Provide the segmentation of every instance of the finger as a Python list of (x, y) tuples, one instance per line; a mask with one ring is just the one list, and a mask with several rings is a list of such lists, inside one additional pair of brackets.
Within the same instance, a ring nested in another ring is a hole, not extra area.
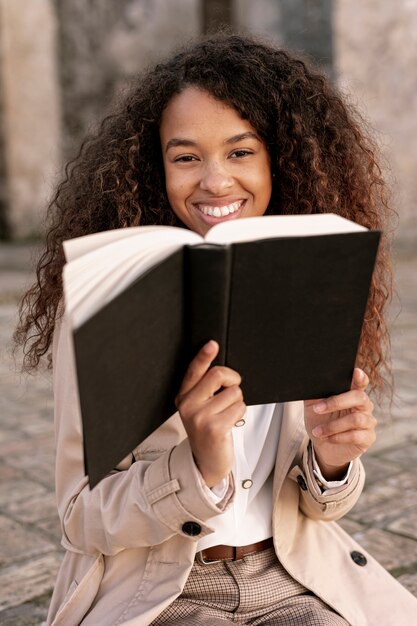
[(372, 414), (357, 412), (348, 414), (340, 418), (315, 426), (312, 431), (312, 435), (317, 438), (324, 439), (339, 433), (346, 432), (353, 430), (367, 430), (372, 431), (376, 428), (377, 421)]
[(318, 398), (314, 399), (304, 400), (304, 403), (305, 407), (309, 407), (319, 403), (321, 400), (325, 401), (325, 398)]
[(207, 404), (205, 408), (206, 411), (209, 411), (210, 415), (214, 415), (222, 412), (226, 410), (230, 406), (239, 402), (243, 402), (243, 395), (240, 386), (236, 385), (231, 385), (233, 386), (223, 388), (220, 392), (212, 397)]
[(369, 384), (369, 378), (363, 370), (359, 368), (355, 368), (353, 374), (352, 380), (351, 389), (365, 390)]
[(212, 441), (220, 438), (220, 441), (226, 435), (230, 434), (231, 429), (234, 427), (236, 422), (243, 418), (246, 413), (247, 407), (243, 401), (239, 400), (238, 401), (230, 405), (219, 413), (210, 415), (210, 419), (205, 419), (203, 415), (202, 418), (197, 420), (197, 430), (204, 435), (206, 444), (208, 440)]
[(225, 422), (229, 427), (232, 427), (240, 420), (245, 416), (247, 409), (246, 404), (242, 401), (238, 401), (229, 407), (225, 410), (218, 414), (218, 417), (224, 425)]
[(373, 404), (364, 390), (356, 389), (322, 400), (313, 406), (314, 412), (318, 414), (326, 414), (338, 411), (346, 410), (355, 408), (361, 411), (372, 413), (373, 409)]
[(178, 395), (178, 397), (183, 395), (192, 389), (201, 379), (208, 370), (212, 362), (218, 354), (219, 348), (218, 343), (213, 340), (209, 340), (200, 350), (196, 356), (191, 362), (187, 370), (181, 385)]
[(326, 439), (326, 443), (354, 446), (362, 452), (366, 451), (375, 441), (376, 437), (375, 431), (371, 430), (349, 430), (344, 432), (340, 432), (330, 436)]
[(189, 393), (189, 397), (197, 396), (202, 400), (206, 400), (210, 398), (223, 388), (234, 386), (239, 386), (241, 382), (241, 378), (238, 372), (227, 367), (221, 366), (214, 366), (203, 376)]

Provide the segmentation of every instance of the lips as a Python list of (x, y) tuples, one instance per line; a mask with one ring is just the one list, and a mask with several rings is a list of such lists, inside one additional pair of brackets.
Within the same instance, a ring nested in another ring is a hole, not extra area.
[(202, 213), (207, 216), (217, 218), (226, 217), (235, 213), (243, 206), (245, 200), (239, 200), (231, 203), (220, 206), (215, 206), (207, 204), (201, 203), (195, 204), (196, 208)]

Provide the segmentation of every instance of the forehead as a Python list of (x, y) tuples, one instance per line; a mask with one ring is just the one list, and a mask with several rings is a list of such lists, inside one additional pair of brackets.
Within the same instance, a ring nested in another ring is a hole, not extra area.
[(172, 98), (163, 112), (160, 129), (161, 139), (165, 141), (175, 137), (183, 137), (189, 139), (196, 139), (198, 135), (216, 136), (220, 135), (226, 137), (247, 131), (255, 131), (248, 120), (243, 120), (237, 111), (231, 106), (216, 99), (207, 92), (193, 87), (189, 87)]

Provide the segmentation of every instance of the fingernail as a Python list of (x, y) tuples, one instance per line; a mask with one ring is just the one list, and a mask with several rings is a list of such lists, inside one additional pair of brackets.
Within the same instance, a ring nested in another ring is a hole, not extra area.
[(324, 402), (320, 402), (314, 405), (313, 406), (313, 410), (317, 413), (321, 413), (325, 412), (327, 408), (327, 404)]
[(364, 377), (364, 372), (359, 368), (355, 368), (356, 373), (358, 378), (360, 379), (358, 380), (362, 380)]
[(214, 340), (210, 340), (204, 345), (203, 350), (204, 352), (208, 354), (211, 353), (215, 345), (215, 344)]
[(318, 437), (319, 437), (323, 434), (323, 430), (321, 426), (316, 426), (312, 431), (313, 436)]

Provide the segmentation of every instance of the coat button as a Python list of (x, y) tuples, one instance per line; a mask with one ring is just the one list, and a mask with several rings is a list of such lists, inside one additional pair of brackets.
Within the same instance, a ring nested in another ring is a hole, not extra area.
[(350, 555), (352, 559), (356, 564), (360, 566), (364, 566), (367, 564), (367, 560), (365, 556), (361, 552), (357, 551), (352, 551)]
[(242, 481), (242, 486), (244, 489), (248, 489), (252, 487), (253, 483), (254, 482), (250, 479), (246, 479)]
[(190, 536), (196, 536), (200, 534), (202, 529), (200, 525), (196, 522), (190, 521), (186, 522), (182, 525), (182, 531), (186, 534)]
[(305, 491), (307, 490), (307, 485), (305, 480), (303, 476), (302, 475), (298, 475), (297, 478), (297, 482), (300, 488)]

